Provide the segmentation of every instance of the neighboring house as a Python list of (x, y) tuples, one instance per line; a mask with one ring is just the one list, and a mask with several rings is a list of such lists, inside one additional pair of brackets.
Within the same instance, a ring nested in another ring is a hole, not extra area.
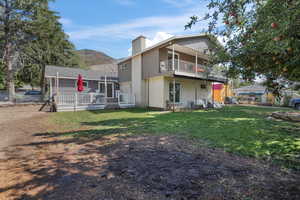
[(292, 98), (295, 98), (300, 97), (293, 90), (289, 89), (283, 89), (281, 92), (281, 97), (276, 97), (272, 94), (273, 93), (268, 91), (267, 87), (257, 84), (253, 84), (253, 85), (241, 87), (234, 90), (235, 96), (238, 97), (240, 103), (257, 103), (276, 105), (287, 106)]
[(240, 102), (243, 103), (268, 103), (273, 104), (275, 100), (274, 101), (274, 96), (270, 93), (268, 91), (266, 87), (261, 85), (255, 84), (254, 85), (246, 86), (238, 88), (234, 90), (235, 96), (238, 97)]
[(209, 54), (214, 51), (216, 44), (209, 35), (194, 35), (190, 36), (175, 36), (146, 49), (146, 38), (141, 36), (132, 41), (132, 56), (120, 61), (118, 65), (118, 72), (121, 92), (129, 93), (135, 96), (137, 106), (144, 107), (150, 107), (162, 109), (166, 109), (173, 105), (177, 107), (189, 107), (193, 105), (201, 105), (208, 102), (213, 102), (212, 95), (212, 82), (226, 83), (226, 79), (221, 75), (211, 73), (212, 69), (208, 67)]
[[(72, 68), (53, 66), (46, 66), (45, 74), (45, 78), (47, 82), (48, 90), (49, 97), (54, 97), (59, 110), (83, 110), (104, 109), (108, 103), (112, 104), (113, 103), (119, 104), (123, 103), (122, 105), (130, 104), (130, 105), (134, 104), (133, 99), (130, 99), (129, 95), (125, 94), (120, 94), (119, 89), (118, 78), (114, 72), (109, 72), (89, 70), (85, 70), (77, 68)], [(84, 92), (77, 92), (77, 82), (79, 73), (81, 75), (84, 81)]]

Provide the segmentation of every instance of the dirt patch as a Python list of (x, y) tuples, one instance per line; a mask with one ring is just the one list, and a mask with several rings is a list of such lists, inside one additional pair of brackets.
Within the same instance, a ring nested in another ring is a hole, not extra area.
[(1, 137), (0, 144), (0, 159), (3, 159), (5, 155), (4, 150), (6, 148), (12, 147), (18, 144), (23, 144), (30, 141), (34, 139), (33, 134), (40, 132), (45, 132), (48, 127), (45, 121), (47, 117), (47, 113), (38, 111), (40, 106), (27, 105), (29, 106), (4, 107), (0, 107), (0, 139)]
[(172, 199), (176, 200), (195, 199), (300, 199), (300, 174), (295, 172), (291, 173), (282, 171), (276, 167), (263, 162), (230, 154), (217, 149), (195, 146), (192, 141), (176, 137), (160, 136), (135, 136), (127, 137), (120, 135), (87, 137), (81, 138), (61, 137), (45, 133), (35, 135), (40, 140), (16, 147), (21, 151), (31, 149), (33, 154), (25, 156), (17, 154), (15, 150), (6, 153), (10, 156), (6, 161), (5, 174), (6, 183), (0, 184), (0, 199), (72, 199), (130, 200), (155, 200)]

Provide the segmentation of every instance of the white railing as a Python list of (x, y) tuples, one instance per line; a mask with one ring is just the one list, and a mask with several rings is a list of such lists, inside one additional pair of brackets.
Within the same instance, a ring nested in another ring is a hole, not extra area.
[(55, 96), (55, 101), (57, 105), (65, 106), (69, 106), (94, 105), (102, 105), (115, 103), (120, 105), (121, 104), (126, 104), (135, 105), (135, 96), (129, 94), (117, 92), (117, 97), (115, 98), (105, 98), (105, 95), (100, 93), (65, 93)]
[(59, 94), (57, 97), (56, 95), (56, 103), (59, 105), (82, 105), (97, 104), (102, 105), (100, 104), (105, 104), (105, 98), (103, 94), (91, 93), (67, 93), (63, 94)]
[[(182, 60), (175, 59), (175, 64), (174, 68), (175, 72), (181, 73), (181, 74), (189, 76), (194, 76), (204, 78), (212, 77), (221, 78), (226, 78), (225, 73), (220, 73), (216, 74), (211, 73), (210, 71), (205, 65), (199, 64), (196, 65), (196, 63)], [(172, 60), (168, 60), (163, 62), (165, 64), (167, 64), (167, 67), (161, 67), (164, 68), (160, 70), (164, 71), (173, 71), (172, 64), (173, 66), (173, 64)]]

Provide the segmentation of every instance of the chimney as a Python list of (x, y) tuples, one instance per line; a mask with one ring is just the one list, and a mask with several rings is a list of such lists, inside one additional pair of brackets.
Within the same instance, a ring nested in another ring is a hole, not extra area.
[(146, 47), (146, 37), (141, 35), (141, 36), (138, 37), (132, 41), (132, 55), (135, 55), (143, 51)]

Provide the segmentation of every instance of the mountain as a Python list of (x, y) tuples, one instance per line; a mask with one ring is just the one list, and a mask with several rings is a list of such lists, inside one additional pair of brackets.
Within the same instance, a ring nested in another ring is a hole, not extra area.
[(96, 51), (95, 50), (83, 49), (84, 50), (79, 50), (77, 51), (81, 58), (85, 64), (85, 65), (89, 67), (90, 66), (99, 65), (108, 64), (112, 64), (117, 62), (117, 60), (109, 56), (102, 52)]

